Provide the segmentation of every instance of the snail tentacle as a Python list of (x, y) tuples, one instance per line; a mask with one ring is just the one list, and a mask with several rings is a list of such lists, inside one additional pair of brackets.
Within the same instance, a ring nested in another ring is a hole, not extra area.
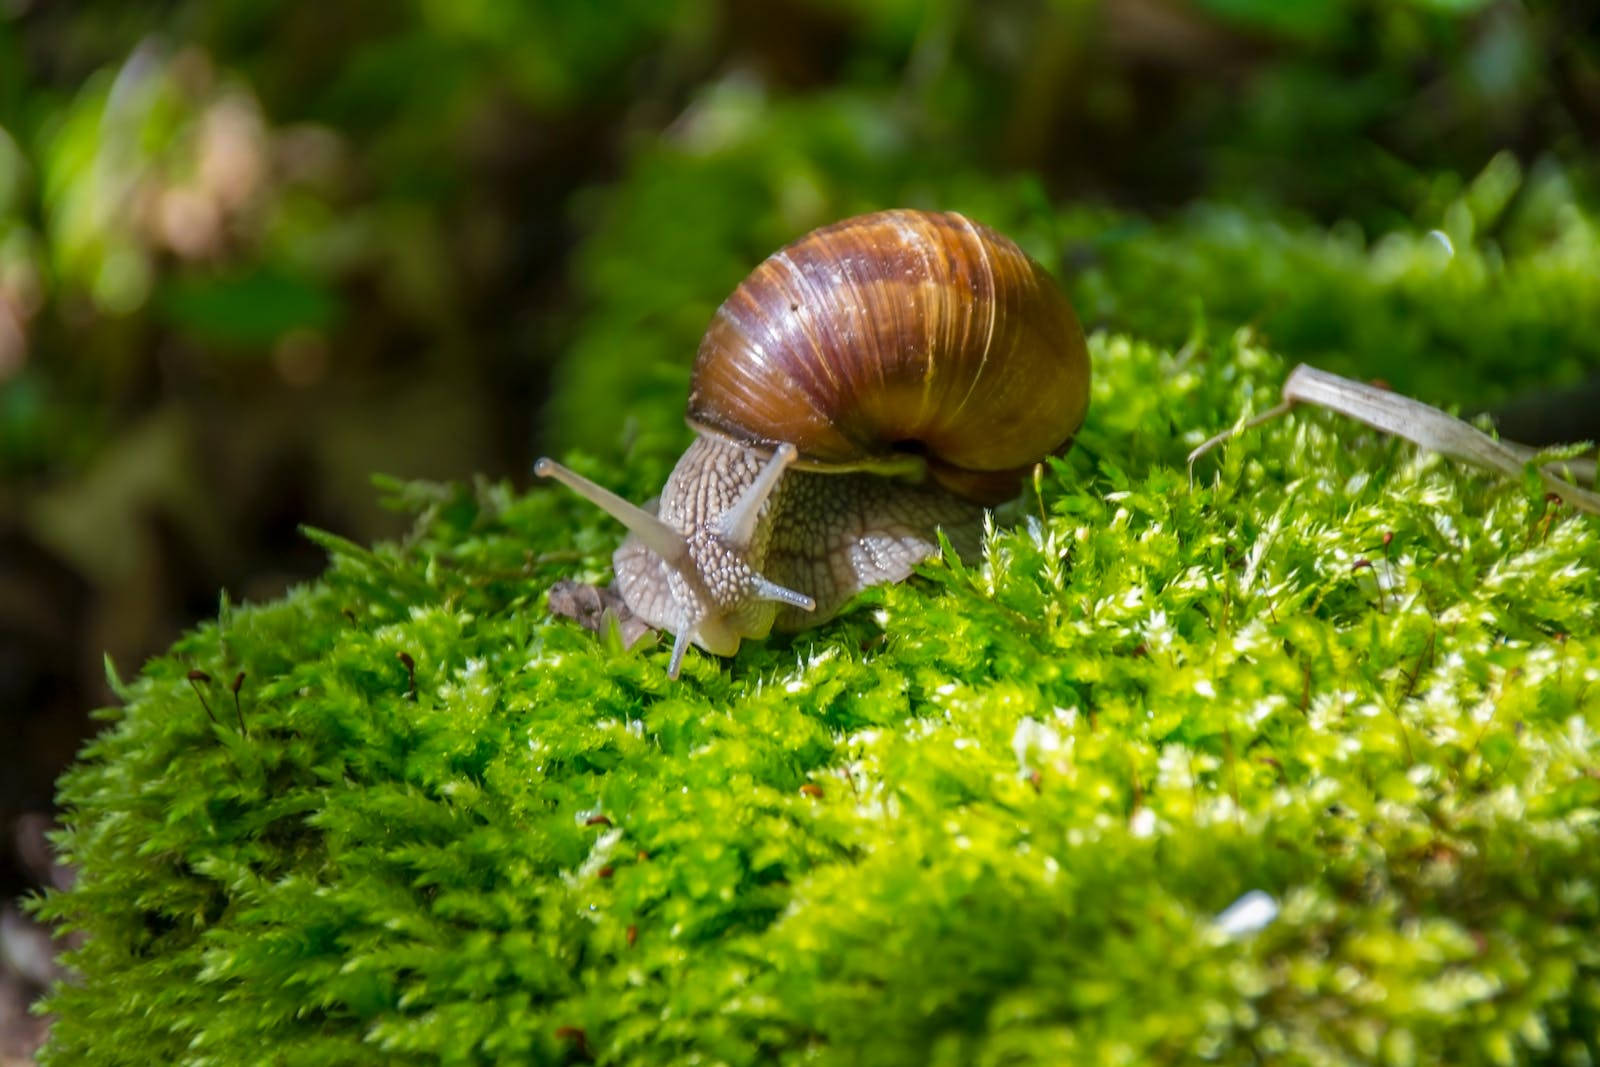
[(757, 573), (750, 583), (750, 590), (755, 597), (761, 600), (785, 604), (807, 612), (814, 612), (817, 604), (812, 597), (780, 585)]
[(687, 617), (688, 612), (684, 612), (682, 620), (676, 630), (668, 671), (668, 678), (675, 680), (679, 677), (681, 665), (692, 635), (694, 627)]
[(535, 463), (534, 470), (539, 477), (552, 478), (567, 486), (620, 522), (663, 560), (676, 568), (688, 559), (688, 546), (685, 538), (654, 515), (548, 457), (542, 457)]
[(718, 519), (719, 534), (731, 548), (745, 550), (752, 541), (760, 512), (787, 467), (795, 461), (799, 453), (794, 445), (786, 443), (779, 446), (756, 478), (743, 490), (733, 506)]

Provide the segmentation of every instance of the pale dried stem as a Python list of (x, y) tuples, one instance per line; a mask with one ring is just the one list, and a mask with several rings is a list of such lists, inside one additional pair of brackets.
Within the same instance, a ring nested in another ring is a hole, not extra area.
[[(1514, 477), (1520, 476), (1528, 462), (1538, 456), (1538, 451), (1516, 443), (1499, 441), (1463, 421), (1422, 402), (1381, 387), (1351, 380), (1302, 364), (1293, 369), (1283, 385), (1281, 403), (1234, 428), (1216, 435), (1197, 447), (1187, 458), (1192, 469), (1194, 462), (1221, 443), (1269, 419), (1284, 415), (1297, 403), (1308, 403), (1354, 418), (1384, 432), (1404, 438), (1425, 449)], [(1594, 483), (1594, 462), (1568, 460), (1544, 464), (1535, 469), (1546, 488), (1576, 509), (1600, 515), (1600, 495), (1566, 481), (1567, 476)]]

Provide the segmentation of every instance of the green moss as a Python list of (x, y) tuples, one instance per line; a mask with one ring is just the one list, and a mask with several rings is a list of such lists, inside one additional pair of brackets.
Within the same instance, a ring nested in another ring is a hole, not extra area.
[[(349, 1063), (632, 1062), (1111, 1063), (1209, 1056), (1221, 1062), (1592, 1062), (1600, 1019), (1599, 524), (1557, 508), (1534, 489), (1457, 468), (1323, 414), (1298, 414), (1233, 443), (1189, 485), (1182, 457), (1208, 431), (1264, 404), (1287, 368), (1244, 336), (1198, 356), (1104, 335), (1094, 338), (1095, 408), (1078, 448), (1043, 474), (1041, 491), (969, 566), (934, 564), (816, 632), (747, 647), (729, 663), (691, 652), (680, 684), (666, 680), (664, 645), (626, 653), (545, 612), (541, 592), (558, 577), (602, 578), (617, 532), (560, 490), (412, 486), (399, 493), (420, 514), (410, 539), (369, 550), (320, 534), (332, 560), (325, 578), (269, 605), (231, 607), (144, 669), (61, 790), (70, 815), (60, 843), (82, 877), (39, 910), (87, 938), (71, 957), (82, 979), (57, 990), (49, 1062)], [(1215, 917), (1251, 889), (1270, 893), (1282, 911), (1258, 933), (1227, 933)], [(207, 671), (215, 726), (185, 676)], [(240, 672), (241, 737), (227, 685)]]
[(1420, 220), (1382, 233), (1366, 233), (1350, 222), (1328, 229), (1276, 213), (1202, 204), (1161, 225), (1085, 212), (1068, 217), (1062, 224), (1080, 243), (1073, 292), (1086, 317), (1176, 345), (1191, 336), (1197, 318), (1250, 327), (1277, 351), (1334, 371), (1384, 378), (1397, 388), (1437, 403), (1489, 404), (1526, 391), (1600, 373), (1600, 222), (1576, 203), (1560, 169), (1546, 164), (1526, 176), (1510, 154), (1501, 154), (1472, 181), (1418, 215)]

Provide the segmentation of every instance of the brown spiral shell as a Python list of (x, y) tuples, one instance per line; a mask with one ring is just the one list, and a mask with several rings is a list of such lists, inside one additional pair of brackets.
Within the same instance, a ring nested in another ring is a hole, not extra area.
[(1089, 363), (1081, 329), (1067, 301), (1047, 272), (1007, 238), (958, 214), (892, 210), (851, 218), (811, 232), (762, 262), (720, 306), (700, 346), (693, 369), (688, 412), (690, 423), (765, 446), (790, 441), (809, 464), (847, 466), (890, 461), (898, 453), (923, 454), (938, 482), (981, 503), (996, 503), (1017, 493), (1020, 476), (1042, 457), (1063, 450), (1083, 421), (1088, 401)]

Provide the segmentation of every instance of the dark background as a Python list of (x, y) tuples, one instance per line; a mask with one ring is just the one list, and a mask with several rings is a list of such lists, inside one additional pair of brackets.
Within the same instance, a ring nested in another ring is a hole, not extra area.
[[(598, 393), (564, 357), (680, 392), (694, 334), (732, 282), (769, 251), (809, 226), (901, 196), (937, 201), (953, 183), (1003, 202), (1091, 205), (1119, 223), (1158, 226), (1200, 199), (1304, 226), (1351, 227), (1366, 235), (1435, 225), (1476, 176), (1557, 174), (1564, 198), (1593, 211), (1600, 115), (1600, 6), (1490, 0), (1003, 0), (985, 3), (829, 0), (796, 3), (380, 0), (322, 3), (216, 0), (128, 3), (0, 0), (0, 900), (57, 880), (45, 844), (54, 778), (92, 729), (89, 711), (110, 701), (103, 656), (126, 676), (219, 602), (268, 598), (318, 572), (323, 557), (297, 530), (305, 522), (363, 542), (399, 532), (368, 477), (526, 479), (533, 455), (574, 445), (617, 456), (631, 431), (625, 391)], [(38, 1027), (16, 1013), (51, 971), (43, 941), (10, 905), (0, 935), (0, 1054), (26, 1055)], [(1335, 323), (1284, 337), (1307, 352), (1342, 351)], [(1064, 241), (1051, 267), (1071, 278), (1082, 250)], [(1162, 333), (1135, 313), (1088, 323)], [(630, 320), (615, 314), (619, 294), (653, 310)], [(676, 347), (659, 355), (642, 338), (664, 331)], [(1511, 396), (1443, 396), (1434, 402), (1511, 401)]]

